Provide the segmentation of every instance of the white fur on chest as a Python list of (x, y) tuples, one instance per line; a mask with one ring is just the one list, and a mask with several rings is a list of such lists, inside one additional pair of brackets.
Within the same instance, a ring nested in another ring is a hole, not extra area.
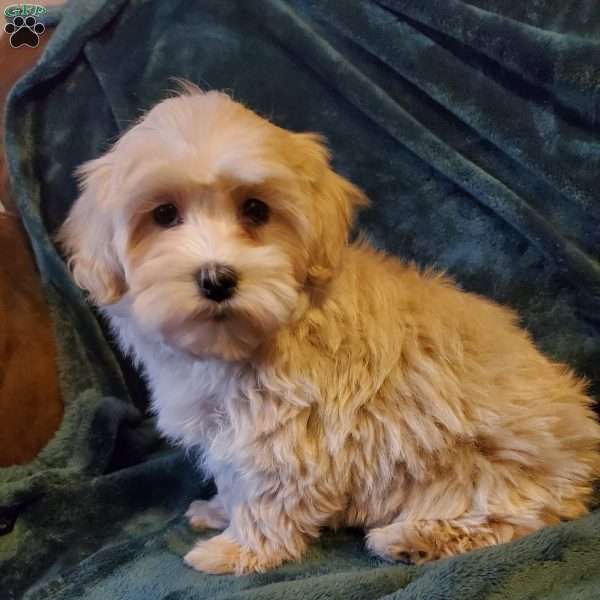
[(236, 394), (236, 366), (216, 359), (199, 360), (172, 349), (160, 340), (146, 336), (123, 314), (123, 307), (116, 306), (104, 311), (108, 316), (123, 351), (132, 357), (137, 366), (142, 368), (151, 393), (152, 410), (157, 415), (157, 425), (161, 433), (173, 442), (188, 449), (205, 449), (210, 444), (217, 432), (228, 428), (230, 423), (225, 410), (226, 398)]
[[(130, 354), (143, 366), (152, 395), (152, 403), (160, 432), (171, 441), (187, 449), (199, 450), (204, 472), (215, 477), (219, 489), (233, 503), (270, 493), (283, 487), (299, 491), (310, 488), (328, 490), (341, 500), (336, 513), (350, 507), (343, 498), (363, 491), (371, 496), (378, 473), (367, 466), (372, 460), (372, 446), (366, 437), (372, 429), (365, 420), (371, 420), (370, 415), (352, 410), (338, 410), (339, 406), (361, 401), (364, 396), (375, 392), (366, 384), (367, 389), (357, 390), (349, 369), (337, 369), (322, 359), (320, 367), (330, 371), (329, 386), (320, 388), (306, 373), (285, 373), (273, 368), (254, 369), (250, 366), (214, 359), (193, 358), (139, 332), (127, 317), (108, 312), (123, 350)], [(387, 457), (385, 480), (389, 482), (400, 455), (390, 450)], [(357, 522), (360, 517), (352, 516), (351, 523)]]
[(152, 408), (157, 417), (157, 426), (161, 433), (171, 441), (187, 449), (200, 450), (203, 456), (203, 466), (217, 477), (220, 471), (278, 471), (277, 461), (265, 460), (265, 444), (270, 446), (278, 431), (307, 410), (315, 400), (316, 392), (308, 385), (293, 385), (286, 378), (280, 379), (276, 373), (261, 374), (260, 379), (251, 367), (216, 359), (199, 359), (175, 350), (156, 339), (145, 336), (125, 315), (125, 306), (116, 305), (105, 310), (123, 351), (132, 356), (137, 365), (142, 367), (151, 392)]

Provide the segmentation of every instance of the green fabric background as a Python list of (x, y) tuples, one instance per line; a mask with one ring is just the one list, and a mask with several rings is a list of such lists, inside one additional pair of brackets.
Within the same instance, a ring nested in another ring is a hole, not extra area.
[(215, 491), (179, 452), (164, 447), (146, 416), (143, 389), (127, 364), (114, 352), (94, 314), (72, 284), (50, 238), (76, 196), (73, 168), (102, 152), (131, 121), (175, 87), (172, 77), (185, 77), (206, 88), (227, 89), (257, 111), (290, 129), (319, 131), (329, 138), (336, 168), (362, 187), (372, 199), (372, 207), (361, 215), (358, 226), (377, 245), (404, 258), (448, 270), (465, 289), (478, 292), (514, 307), (543, 350), (589, 378), (596, 396), (600, 391), (600, 203), (597, 198), (600, 180), (600, 8), (595, 0), (572, 2), (492, 0), (344, 0), (205, 0), (201, 1), (89, 0), (71, 3), (49, 18), (60, 23), (39, 64), (12, 91), (6, 113), (6, 143), (13, 186), (31, 240), (56, 327), (66, 413), (61, 430), (31, 465), (0, 470), (0, 596), (8, 598), (115, 598), (181, 600), (190, 598), (366, 598), (476, 600), (591, 599), (600, 598), (600, 513), (549, 529), (515, 543), (420, 567), (386, 564), (367, 555), (359, 532), (326, 533), (302, 564), (290, 564), (267, 574), (240, 578), (204, 576), (185, 567), (180, 558), (196, 539), (181, 517), (189, 501)]

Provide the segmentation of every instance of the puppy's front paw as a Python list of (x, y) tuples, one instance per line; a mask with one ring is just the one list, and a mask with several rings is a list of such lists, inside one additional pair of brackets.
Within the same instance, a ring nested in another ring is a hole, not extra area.
[(235, 572), (240, 559), (241, 547), (236, 541), (224, 534), (220, 534), (208, 540), (198, 542), (191, 551), (184, 556), (184, 562), (196, 570), (211, 574), (223, 574)]
[(243, 547), (230, 536), (224, 533), (207, 540), (198, 542), (194, 548), (184, 556), (184, 562), (196, 570), (211, 574), (222, 574), (233, 573), (240, 575), (257, 572), (261, 573), (279, 565), (284, 561), (284, 556), (260, 557), (251, 549)]
[(192, 502), (185, 514), (191, 527), (196, 530), (211, 529), (224, 529), (228, 526), (229, 521), (220, 503), (215, 501), (215, 498), (208, 501), (204, 500), (197, 500)]

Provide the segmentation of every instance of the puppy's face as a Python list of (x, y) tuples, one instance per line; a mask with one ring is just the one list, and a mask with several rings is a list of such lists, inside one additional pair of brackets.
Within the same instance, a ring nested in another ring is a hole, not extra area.
[(187, 94), (161, 102), (119, 140), (108, 154), (81, 167), (82, 192), (58, 236), (69, 257), (75, 280), (98, 306), (120, 302), (144, 333), (160, 336), (169, 345), (199, 356), (215, 356), (231, 360), (245, 358), (289, 319), (315, 290), (325, 285), (338, 267), (354, 206), (365, 201), (360, 191), (330, 170), (327, 153), (317, 136), (283, 131), (219, 92), (202, 93), (190, 87)]

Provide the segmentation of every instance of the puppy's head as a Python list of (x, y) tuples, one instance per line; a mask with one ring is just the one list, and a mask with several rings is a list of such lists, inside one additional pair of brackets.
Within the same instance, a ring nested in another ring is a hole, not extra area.
[(317, 135), (292, 133), (271, 124), (222, 93), (204, 93), (188, 85), (185, 94), (161, 102), (121, 138), (107, 154), (80, 167), (81, 193), (58, 236), (68, 256), (75, 280), (98, 306), (121, 302), (139, 327), (148, 334), (161, 336), (166, 343), (199, 356), (216, 356), (231, 360), (246, 357), (272, 333), (290, 320), (308, 290), (322, 289), (337, 271), (355, 206), (366, 201), (358, 189), (330, 169), (328, 153)]

